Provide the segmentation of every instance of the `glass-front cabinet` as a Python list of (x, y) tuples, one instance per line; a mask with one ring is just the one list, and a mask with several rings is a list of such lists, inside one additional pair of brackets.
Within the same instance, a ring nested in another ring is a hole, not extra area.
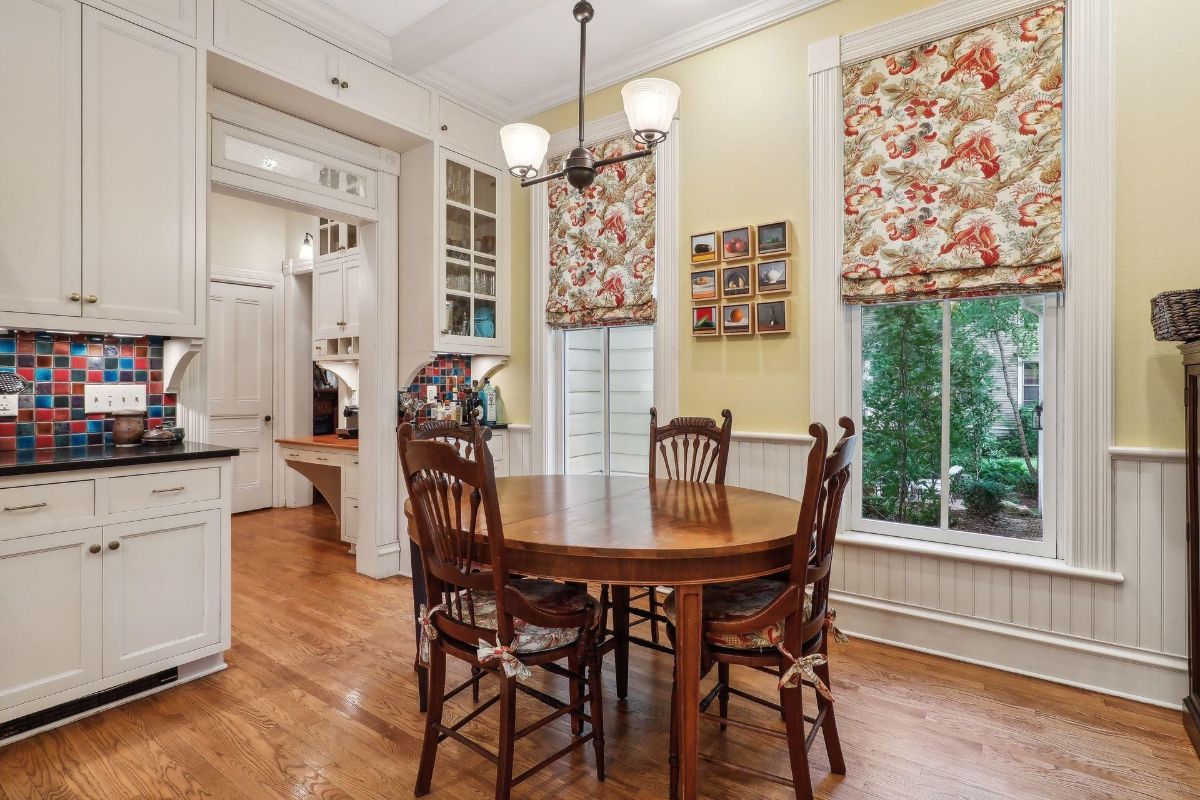
[(500, 221), (499, 187), (508, 185), (501, 182), (499, 171), (448, 151), (442, 151), (441, 164), (441, 284), (440, 330), (443, 347), (458, 352), (499, 351), (499, 331), (509, 320), (502, 318), (507, 309), (499, 300), (503, 280), (498, 235), (507, 223)]

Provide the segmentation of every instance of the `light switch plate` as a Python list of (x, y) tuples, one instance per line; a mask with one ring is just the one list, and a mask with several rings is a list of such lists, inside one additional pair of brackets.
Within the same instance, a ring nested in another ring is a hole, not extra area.
[(84, 413), (109, 413), (120, 410), (138, 410), (145, 411), (147, 407), (145, 384), (86, 384), (84, 395)]
[(0, 417), (14, 417), (18, 415), (18, 394), (0, 394)]
[(432, 402), (436, 401), (437, 397), (437, 388), (434, 384), (429, 384), (426, 388), (426, 397), (427, 401)]

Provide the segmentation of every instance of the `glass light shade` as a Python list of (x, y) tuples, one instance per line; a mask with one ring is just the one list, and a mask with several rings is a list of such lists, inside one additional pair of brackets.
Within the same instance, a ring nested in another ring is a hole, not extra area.
[(547, 150), (550, 137), (549, 132), (538, 126), (525, 123), (516, 123), (503, 126), (499, 131), (504, 155), (511, 174), (523, 178), (533, 177), (537, 175)]
[(313, 260), (313, 239), (311, 233), (306, 233), (303, 241), (299, 249), (299, 259), (309, 261)]
[(645, 78), (632, 81), (624, 86), (621, 92), (625, 111), (629, 125), (638, 140), (648, 144), (653, 144), (665, 139), (676, 111), (681, 91), (679, 86), (672, 82), (663, 79)]

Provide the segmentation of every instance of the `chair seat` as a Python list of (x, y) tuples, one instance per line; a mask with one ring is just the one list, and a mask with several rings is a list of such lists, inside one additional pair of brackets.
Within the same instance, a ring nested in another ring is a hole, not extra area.
[[(703, 617), (705, 621), (729, 621), (752, 616), (766, 607), (783, 593), (789, 584), (777, 581), (761, 578), (738, 582), (706, 585), (703, 590)], [(734, 634), (715, 634), (705, 630), (705, 639), (711, 644), (725, 648), (743, 650), (761, 650), (775, 647), (767, 635), (772, 629), (777, 642), (782, 640), (784, 624), (782, 619), (766, 629)], [(673, 592), (664, 602), (664, 612), (672, 624), (676, 623), (675, 597)], [(813, 584), (806, 586), (803, 614), (805, 619), (811, 616)]]
[[(581, 612), (597, 602), (585, 590), (544, 579), (518, 579), (511, 583), (531, 604), (549, 612), (567, 614)], [(464, 590), (459, 591), (457, 601), (446, 604), (445, 614), (458, 622), (494, 632), (498, 627), (495, 593), (489, 590)], [(514, 653), (533, 653), (551, 650), (577, 642), (582, 632), (577, 628), (551, 628), (538, 626), (514, 618), (514, 638), (512, 644)]]

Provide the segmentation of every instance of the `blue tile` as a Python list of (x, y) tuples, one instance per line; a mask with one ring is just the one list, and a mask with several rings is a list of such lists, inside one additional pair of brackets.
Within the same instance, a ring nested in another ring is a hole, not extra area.
[(144, 383), (148, 381), (148, 370), (134, 370), (134, 382)]
[(117, 383), (119, 379), (118, 372), (115, 370), (111, 370), (105, 369), (103, 376), (103, 383)]
[(53, 432), (57, 435), (70, 433), (70, 422), (68, 421), (53, 422)]
[(163, 406), (148, 406), (148, 414), (149, 418), (162, 418), (163, 414)]
[(71, 355), (80, 356), (85, 356), (87, 353), (87, 346), (85, 342), (72, 342), (70, 350)]
[(41, 394), (36, 396), (36, 408), (53, 408), (53, 396), (48, 394)]
[(54, 438), (54, 447), (68, 447), (70, 444), (70, 434), (65, 434), (63, 435), (56, 435)]
[(40, 368), (35, 370), (35, 381), (42, 382), (53, 382), (53, 370), (49, 368)]
[(106, 356), (103, 360), (102, 368), (108, 370), (114, 370), (118, 369), (119, 360), (116, 356), (112, 357)]
[(105, 357), (115, 357), (119, 356), (119, 346), (112, 344), (104, 344), (103, 349)]
[(70, 368), (70, 355), (54, 355), (52, 364), (56, 368)]
[(35, 436), (29, 435), (24, 436), (18, 436), (16, 441), (18, 450), (31, 450), (35, 448), (36, 444)]
[(35, 353), (41, 355), (48, 355), (53, 353), (53, 346), (54, 342), (50, 339), (46, 339), (38, 338), (35, 342)]
[(35, 433), (35, 423), (31, 422), (19, 422), (17, 424), (16, 433), (18, 437), (22, 437), (33, 436)]
[(16, 352), (16, 340), (13, 338), (0, 338), (0, 353), (13, 354)]
[(87, 428), (89, 433), (103, 433), (103, 420), (97, 419), (88, 420)]
[(71, 369), (71, 381), (80, 383), (86, 382), (86, 369)]
[(14, 371), (16, 364), (16, 356), (13, 354), (0, 354), (0, 366), (6, 368), (6, 371)]
[(78, 433), (70, 435), (71, 446), (86, 446), (88, 443), (88, 437), (86, 433)]
[(134, 367), (134, 359), (131, 357), (123, 357), (119, 359), (119, 369), (124, 370), (132, 370)]

